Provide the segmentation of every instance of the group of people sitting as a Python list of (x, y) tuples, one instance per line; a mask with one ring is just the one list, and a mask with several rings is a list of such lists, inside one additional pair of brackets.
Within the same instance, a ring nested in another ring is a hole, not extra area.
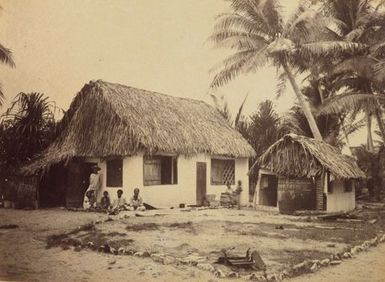
[(220, 202), (221, 206), (233, 207), (237, 207), (239, 210), (241, 206), (240, 201), (240, 197), (242, 190), (242, 182), (239, 180), (235, 189), (236, 190), (233, 190), (229, 182), (227, 185), (226, 184), (227, 188), (225, 192), (221, 194)]
[(103, 192), (103, 196), (99, 202), (97, 202), (97, 193), (99, 189), (100, 183), (100, 176), (97, 172), (101, 169), (95, 164), (92, 168), (92, 172), (89, 179), (89, 186), (84, 196), (83, 207), (84, 209), (89, 210), (94, 209), (92, 210), (106, 211), (111, 214), (116, 214), (123, 210), (133, 210), (143, 211), (146, 209), (143, 203), (141, 196), (139, 196), (140, 188), (134, 188), (133, 195), (128, 202), (123, 196), (123, 190), (118, 188), (117, 193), (117, 198), (112, 202), (112, 204), (107, 190)]
[(132, 196), (128, 202), (124, 196), (123, 198), (123, 190), (119, 189), (117, 191), (117, 197), (111, 204), (111, 199), (110, 199), (108, 191), (103, 191), (103, 196), (99, 202), (97, 202), (95, 193), (96, 191), (91, 189), (86, 191), (84, 199), (83, 208), (88, 210), (91, 209), (95, 209), (100, 210), (107, 211), (112, 214), (116, 214), (123, 210), (130, 211), (145, 211), (146, 208), (143, 204), (143, 200), (139, 194), (140, 190), (136, 187)]

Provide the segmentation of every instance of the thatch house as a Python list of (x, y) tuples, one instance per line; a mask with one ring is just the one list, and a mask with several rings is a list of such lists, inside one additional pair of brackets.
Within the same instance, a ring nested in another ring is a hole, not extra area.
[[(87, 185), (91, 165), (97, 164), (101, 169), (102, 179), (102, 191), (107, 190), (113, 200), (116, 196), (117, 188), (123, 189), (125, 196), (129, 197), (135, 187), (139, 187), (146, 203), (161, 206), (176, 206), (181, 203), (188, 204), (202, 204), (206, 194), (216, 194), (218, 200), (220, 193), (224, 191), (226, 182), (234, 185), (240, 179), (244, 187), (248, 187), (248, 158), (255, 155), (254, 150), (242, 136), (228, 124), (215, 108), (202, 101), (175, 97), (99, 80), (86, 84), (74, 99), (63, 119), (65, 126), (57, 139), (38, 159), (24, 168), (24, 173), (33, 174), (48, 171), (47, 182), (52, 184), (46, 190), (58, 189), (68, 206), (75, 206), (80, 204)], [(241, 200), (246, 203), (248, 196), (246, 191)]]
[(338, 149), (324, 142), (310, 138), (289, 133), (272, 145), (258, 160), (260, 166), (269, 170), (260, 170), (259, 178), (254, 199), (255, 205), (264, 205), (277, 206), (282, 213), (290, 213), (296, 210), (325, 210), (329, 212), (338, 211), (347, 211), (355, 208), (355, 180), (366, 176), (357, 165), (355, 160), (351, 157), (341, 154)]

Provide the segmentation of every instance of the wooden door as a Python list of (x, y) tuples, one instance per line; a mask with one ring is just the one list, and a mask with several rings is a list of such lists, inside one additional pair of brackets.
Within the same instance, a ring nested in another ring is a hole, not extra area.
[(207, 186), (206, 188), (207, 183), (206, 168), (206, 163), (204, 162), (197, 162), (196, 165), (196, 170), (197, 174), (196, 179), (196, 195), (197, 205), (203, 205), (206, 194)]
[(77, 163), (73, 162), (68, 165), (68, 184), (66, 194), (66, 206), (75, 208), (82, 207), (84, 198), (85, 191), (86, 191), (89, 185), (89, 178), (91, 171), (91, 167), (96, 164), (92, 163), (81, 162)]

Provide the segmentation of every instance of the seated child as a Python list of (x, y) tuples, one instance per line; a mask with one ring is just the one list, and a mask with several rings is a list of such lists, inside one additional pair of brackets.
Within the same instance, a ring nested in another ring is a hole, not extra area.
[(87, 191), (86, 191), (83, 203), (83, 208), (86, 209), (95, 208), (96, 203), (95, 192), (94, 190), (89, 190)]
[(104, 191), (103, 193), (103, 197), (101, 198), (100, 207), (102, 209), (108, 210), (111, 206), (111, 203), (110, 198), (107, 191)]

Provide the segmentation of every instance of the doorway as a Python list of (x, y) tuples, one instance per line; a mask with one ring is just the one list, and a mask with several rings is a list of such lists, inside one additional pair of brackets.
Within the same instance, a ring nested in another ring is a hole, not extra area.
[(207, 189), (207, 177), (206, 172), (207, 166), (205, 162), (197, 162), (196, 165), (196, 173), (197, 171), (196, 178), (196, 197), (197, 205), (203, 205), (205, 200)]
[(66, 194), (66, 207), (71, 207), (75, 208), (82, 207), (84, 198), (84, 194), (87, 189), (89, 185), (89, 178), (92, 171), (92, 166), (96, 165), (96, 163), (84, 162), (73, 162), (68, 165), (68, 184)]

